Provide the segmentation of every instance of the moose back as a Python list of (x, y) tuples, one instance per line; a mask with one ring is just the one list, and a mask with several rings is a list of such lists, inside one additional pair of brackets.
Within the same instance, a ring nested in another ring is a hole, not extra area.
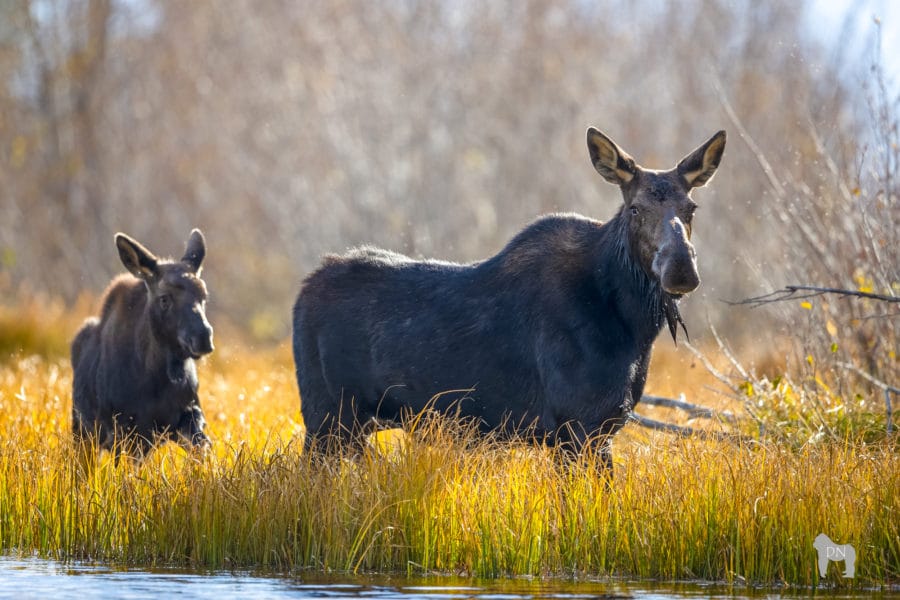
[(397, 421), (404, 411), (419, 411), (427, 407), (475, 419), (483, 430), (525, 434), (577, 454), (589, 445), (599, 451), (605, 464), (610, 466), (609, 441), (642, 396), (654, 340), (666, 324), (674, 337), (680, 323), (677, 300), (700, 285), (694, 248), (690, 241), (695, 205), (689, 191), (706, 183), (717, 169), (726, 143), (722, 130), (667, 171), (645, 170), (608, 137), (591, 127), (587, 134), (589, 154), (596, 170), (608, 181), (621, 187), (624, 204), (607, 224), (576, 215), (557, 214), (539, 218), (514, 237), (497, 255), (478, 263), (463, 265), (437, 261), (418, 261), (390, 251), (367, 247), (325, 257), (323, 264), (304, 281), (293, 311), (293, 348), (308, 450), (327, 451), (332, 440), (358, 446), (363, 426), (373, 419)]

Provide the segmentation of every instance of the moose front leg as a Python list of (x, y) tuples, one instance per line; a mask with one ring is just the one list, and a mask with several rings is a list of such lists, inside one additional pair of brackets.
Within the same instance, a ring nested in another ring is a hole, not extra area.
[(610, 482), (613, 478), (614, 468), (612, 449), (612, 438), (627, 422), (633, 410), (633, 404), (631, 393), (627, 391), (623, 401), (619, 408), (619, 415), (606, 420), (601, 424), (596, 433), (587, 440), (587, 446), (597, 462), (598, 469)]
[(565, 469), (575, 468), (582, 460), (584, 465), (594, 470), (598, 477), (605, 480), (608, 489), (613, 477), (613, 461), (611, 445), (612, 434), (602, 433), (602, 428), (589, 435), (581, 423), (567, 423), (552, 436), (547, 439), (557, 450), (557, 459), (561, 467)]
[(202, 410), (198, 404), (191, 404), (183, 413), (180, 420), (173, 433), (173, 439), (184, 447), (189, 450), (198, 449), (204, 450), (211, 446), (210, 440), (205, 433), (206, 422)]
[(611, 444), (612, 440), (612, 435), (599, 435), (594, 437), (589, 441), (588, 445), (593, 456), (597, 467), (598, 474), (610, 481), (614, 478), (614, 467)]

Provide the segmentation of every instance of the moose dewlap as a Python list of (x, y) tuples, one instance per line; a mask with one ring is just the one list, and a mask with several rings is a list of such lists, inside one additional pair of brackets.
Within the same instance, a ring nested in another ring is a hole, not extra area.
[(114, 237), (121, 260), (131, 274), (122, 275), (113, 280), (103, 297), (101, 315), (87, 320), (75, 337), (71, 349), (73, 371), (73, 431), (77, 441), (96, 435), (100, 448), (143, 455), (159, 440), (173, 439), (186, 446), (207, 446), (209, 441), (204, 431), (205, 423), (198, 396), (198, 383), (195, 360), (213, 351), (213, 331), (205, 315), (207, 289), (199, 274), (206, 250), (203, 234), (195, 228), (191, 233), (184, 256), (178, 261), (160, 259), (132, 238), (120, 233)]
[(293, 348), (308, 450), (326, 451), (334, 439), (351, 448), (359, 444), (362, 427), (373, 419), (397, 421), (404, 412), (430, 408), (475, 419), (483, 430), (525, 435), (577, 454), (590, 446), (610, 465), (609, 439), (623, 424), (643, 393), (653, 342), (665, 324), (674, 338), (680, 322), (677, 300), (700, 285), (695, 250), (690, 241), (696, 204), (690, 197), (691, 190), (708, 182), (718, 167), (725, 147), (725, 131), (720, 131), (668, 171), (645, 169), (602, 132), (590, 127), (586, 135), (593, 167), (608, 181), (621, 187), (624, 203), (614, 217), (605, 223), (570, 214), (546, 215), (525, 228), (495, 256), (473, 264), (421, 261), (384, 250), (364, 246), (341, 256), (330, 255), (304, 282), (293, 312)]

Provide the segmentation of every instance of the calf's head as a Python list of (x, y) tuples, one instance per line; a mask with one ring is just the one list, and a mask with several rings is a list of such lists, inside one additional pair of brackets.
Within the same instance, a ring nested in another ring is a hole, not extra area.
[(587, 130), (587, 141), (591, 160), (598, 172), (609, 182), (620, 186), (624, 197), (622, 218), (626, 219), (631, 255), (636, 258), (644, 272), (658, 280), (662, 288), (671, 295), (680, 296), (696, 289), (700, 282), (694, 248), (690, 241), (693, 215), (697, 205), (689, 196), (693, 188), (705, 185), (712, 177), (718, 167), (725, 147), (726, 133), (720, 130), (706, 142), (681, 160), (674, 169), (663, 171), (642, 168), (610, 138), (592, 127)]
[(122, 233), (116, 234), (115, 239), (121, 261), (130, 272), (144, 282), (148, 293), (148, 304), (147, 308), (152, 335), (176, 357), (181, 359), (198, 358), (213, 351), (213, 330), (206, 318), (205, 311), (207, 292), (205, 284), (200, 277), (201, 266), (205, 255), (205, 240), (200, 230), (194, 229), (191, 233), (184, 256), (179, 261), (161, 260), (134, 239)]

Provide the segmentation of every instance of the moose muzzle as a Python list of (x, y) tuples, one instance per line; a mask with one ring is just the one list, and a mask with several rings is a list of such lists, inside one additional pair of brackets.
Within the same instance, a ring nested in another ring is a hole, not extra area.
[(664, 290), (672, 295), (684, 295), (696, 289), (700, 283), (696, 262), (696, 253), (693, 246), (690, 242), (688, 230), (683, 222), (676, 215), (662, 222), (659, 233), (660, 243), (653, 259), (652, 266), (653, 273), (657, 276)]

